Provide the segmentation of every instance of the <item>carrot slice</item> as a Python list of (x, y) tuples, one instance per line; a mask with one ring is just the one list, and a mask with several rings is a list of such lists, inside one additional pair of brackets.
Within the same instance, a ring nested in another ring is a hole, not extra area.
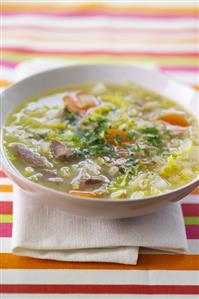
[(96, 194), (91, 192), (87, 192), (75, 190), (71, 190), (70, 189), (69, 194), (76, 196), (83, 197), (87, 197), (92, 198), (96, 197)]
[(128, 142), (129, 140), (129, 139), (126, 134), (127, 133), (119, 129), (109, 129), (108, 131), (109, 137), (108, 135), (107, 141), (111, 141), (113, 143), (117, 143), (115, 144), (119, 143)]
[(69, 111), (76, 113), (82, 114), (86, 113), (88, 109), (95, 107), (99, 105), (99, 101), (97, 97), (91, 94), (86, 93), (79, 91), (71, 93), (66, 94), (63, 99), (66, 107), (67, 107)]
[(160, 119), (172, 125), (177, 126), (186, 127), (190, 125), (189, 123), (183, 115), (176, 113), (167, 113), (169, 114), (165, 114), (160, 117)]

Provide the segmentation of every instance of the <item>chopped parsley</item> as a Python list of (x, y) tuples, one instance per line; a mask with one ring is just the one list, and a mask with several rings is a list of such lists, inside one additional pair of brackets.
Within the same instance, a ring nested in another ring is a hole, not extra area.
[(149, 128), (145, 128), (141, 130), (142, 133), (146, 135), (147, 139), (147, 142), (153, 146), (158, 147), (162, 146), (162, 137), (160, 136), (158, 131), (157, 128), (153, 127), (147, 127)]
[(116, 134), (114, 139), (116, 139), (114, 140), (119, 143), (123, 140), (122, 139), (121, 135), (117, 134)]
[(69, 123), (74, 124), (76, 121), (76, 114), (71, 112), (66, 108), (64, 110), (64, 120), (68, 121)]
[(141, 132), (148, 135), (149, 134), (155, 135), (158, 134), (158, 130), (154, 127), (147, 127), (149, 128), (145, 128), (141, 130)]

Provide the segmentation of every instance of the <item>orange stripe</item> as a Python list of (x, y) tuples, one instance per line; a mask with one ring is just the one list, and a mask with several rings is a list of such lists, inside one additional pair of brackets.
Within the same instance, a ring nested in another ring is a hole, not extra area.
[(13, 190), (13, 186), (11, 185), (0, 185), (0, 192), (12, 192)]
[(125, 12), (144, 13), (148, 14), (153, 13), (161, 13), (163, 14), (168, 13), (172, 15), (177, 13), (179, 14), (183, 13), (190, 14), (195, 14), (199, 11), (198, 7), (189, 7), (167, 6), (155, 6), (133, 5), (119, 5), (115, 6), (97, 3), (91, 3), (74, 5), (68, 4), (55, 5), (51, 4), (44, 4), (34, 3), (36, 4), (29, 3), (25, 4), (17, 3), (19, 4), (7, 3), (2, 3), (2, 7), (5, 12), (26, 12), (30, 11), (47, 12), (45, 11), (52, 12), (58, 12), (62, 13), (65, 11), (69, 12), (77, 10), (80, 11), (87, 11), (100, 10), (109, 11), (113, 13), (116, 12), (121, 12), (119, 13)]
[(193, 194), (198, 195), (199, 193), (199, 187), (196, 188), (196, 189), (191, 192), (191, 194)]
[(199, 85), (193, 85), (194, 88), (199, 91)]
[(107, 263), (97, 263), (81, 262), (83, 263), (75, 262), (67, 262), (47, 260), (37, 259), (25, 257), (21, 257), (6, 253), (0, 253), (0, 264), (2, 269), (87, 269), (124, 270), (156, 270), (199, 270), (199, 255), (178, 255), (158, 254), (140, 255), (139, 260), (137, 265), (127, 265)]
[(10, 86), (11, 84), (11, 82), (6, 80), (0, 80), (0, 88), (4, 88)]

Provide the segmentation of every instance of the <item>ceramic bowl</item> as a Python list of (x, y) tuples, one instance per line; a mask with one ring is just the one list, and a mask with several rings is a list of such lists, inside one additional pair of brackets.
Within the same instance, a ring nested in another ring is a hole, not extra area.
[[(101, 81), (113, 83), (120, 83), (129, 80), (163, 95), (182, 105), (198, 118), (199, 116), (198, 110), (197, 93), (195, 90), (173, 80), (167, 76), (159, 72), (126, 65), (95, 65), (82, 65), (70, 66), (56, 69), (37, 74), (21, 81), (11, 86), (2, 93), (1, 106), (1, 117), (0, 122), (2, 127), (8, 114), (21, 102), (27, 98), (42, 93), (51, 89), (65, 86), (76, 83), (83, 83), (97, 81)], [(157, 196), (134, 200), (119, 200), (80, 198), (36, 184), (24, 177), (18, 172), (7, 158), (3, 149), (3, 137), (1, 131), (1, 147), (0, 151), (3, 168), (7, 175), (20, 187), (27, 193), (27, 201), (30, 197), (43, 203), (65, 211), (66, 213), (88, 217), (109, 218), (122, 218), (138, 216), (149, 213), (171, 202), (175, 202), (180, 200), (192, 191), (199, 183), (199, 178), (179, 188), (167, 193)]]

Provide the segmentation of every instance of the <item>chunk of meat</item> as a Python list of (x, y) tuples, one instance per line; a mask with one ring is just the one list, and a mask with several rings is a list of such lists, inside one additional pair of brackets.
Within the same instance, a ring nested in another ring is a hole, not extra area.
[(98, 188), (104, 184), (109, 182), (109, 181), (106, 177), (101, 175), (102, 176), (90, 176), (89, 178), (83, 179), (80, 180), (80, 189), (94, 188)]
[(48, 180), (51, 176), (52, 177), (56, 178), (57, 176), (57, 171), (52, 169), (44, 169), (41, 171), (43, 175), (42, 179), (43, 178), (44, 180)]
[(36, 153), (30, 149), (25, 145), (20, 143), (16, 143), (14, 146), (17, 154), (18, 154), (21, 160), (27, 165), (31, 166), (36, 169), (45, 168), (52, 168), (53, 164), (49, 162), (46, 157), (39, 155), (41, 154)]
[(100, 103), (100, 102), (99, 98), (91, 94), (83, 92), (84, 91), (76, 91), (74, 92), (70, 92), (65, 95), (63, 99), (64, 101), (65, 107), (71, 112), (77, 113), (78, 114), (83, 115), (91, 108), (93, 108), (99, 105)]
[(122, 158), (128, 158), (129, 156), (129, 150), (125, 148), (119, 148), (116, 153), (117, 157)]
[(177, 126), (186, 127), (190, 126), (190, 124), (187, 120), (182, 114), (176, 113), (169, 113), (165, 114), (164, 113), (161, 117), (160, 115), (160, 120), (162, 120), (172, 125)]
[(58, 140), (54, 139), (51, 142), (51, 150), (53, 154), (56, 159), (62, 162), (69, 160), (72, 160), (76, 158), (76, 154), (73, 150), (69, 149), (67, 149), (63, 143)]

